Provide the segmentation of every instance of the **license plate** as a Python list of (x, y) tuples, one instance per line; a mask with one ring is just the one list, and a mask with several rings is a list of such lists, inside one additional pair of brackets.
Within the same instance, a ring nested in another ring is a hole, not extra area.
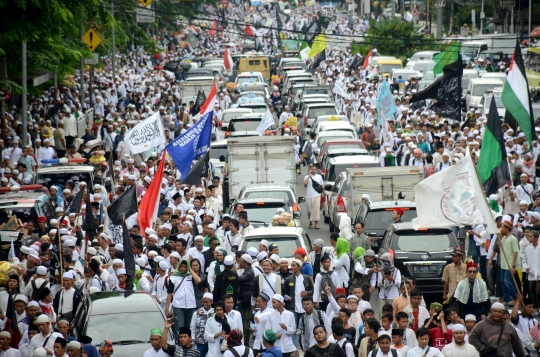
[(438, 272), (438, 266), (434, 265), (430, 266), (414, 266), (413, 269), (414, 273), (423, 274), (437, 274)]

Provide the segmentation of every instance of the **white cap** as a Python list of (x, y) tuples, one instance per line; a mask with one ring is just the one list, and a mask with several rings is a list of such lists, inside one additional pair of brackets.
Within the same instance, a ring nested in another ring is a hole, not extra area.
[(233, 256), (229, 255), (227, 255), (224, 260), (224, 265), (229, 266), (233, 265), (235, 261), (235, 258)]
[(127, 273), (125, 268), (120, 268), (116, 270), (116, 275), (126, 275)]
[(47, 273), (47, 268), (44, 266), (39, 266), (36, 271), (38, 275), (46, 275)]

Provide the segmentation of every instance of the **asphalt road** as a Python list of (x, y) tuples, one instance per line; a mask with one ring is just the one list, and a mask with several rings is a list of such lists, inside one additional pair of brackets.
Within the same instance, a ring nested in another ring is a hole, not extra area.
[[(307, 206), (305, 202), (300, 205), (302, 213), (300, 219), (302, 227), (307, 233), (310, 238), (311, 242), (318, 238), (322, 238), (326, 245), (330, 246), (330, 233), (328, 224), (324, 223), (322, 212), (322, 210), (320, 214), (321, 220), (319, 221), (319, 225), (320, 229), (308, 228), (309, 222), (307, 211)], [(297, 176), (296, 193), (297, 197), (306, 197), (306, 189), (303, 184), (303, 180), (309, 171), (307, 166), (301, 168), (301, 174)]]

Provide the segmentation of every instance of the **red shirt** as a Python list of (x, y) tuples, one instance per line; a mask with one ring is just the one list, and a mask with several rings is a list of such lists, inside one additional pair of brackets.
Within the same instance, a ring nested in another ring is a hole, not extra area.
[(447, 329), (447, 334), (445, 335), (440, 328), (436, 327), (437, 328), (433, 328), (429, 329), (429, 334), (432, 341), (432, 346), (437, 349), (442, 350), (445, 345), (452, 342), (452, 333), (451, 329)]

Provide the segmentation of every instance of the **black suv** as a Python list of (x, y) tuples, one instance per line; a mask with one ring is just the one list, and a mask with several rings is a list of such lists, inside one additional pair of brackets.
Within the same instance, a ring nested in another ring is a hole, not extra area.
[(435, 228), (414, 230), (411, 223), (397, 223), (391, 224), (385, 232), (379, 252), (379, 256), (388, 252), (394, 257), (394, 266), (399, 269), (402, 275), (416, 278), (418, 287), (426, 294), (442, 294), (443, 290), (443, 284), (442, 280), (443, 270), (446, 265), (452, 262), (451, 253), (458, 245), (458, 241), (452, 230), (448, 228)]
[(412, 219), (417, 217), (416, 206), (415, 202), (402, 200), (397, 201), (394, 200), (390, 201), (382, 201), (369, 203), (369, 202), (362, 203), (353, 221), (353, 223), (361, 222), (364, 226), (364, 233), (372, 239), (372, 248), (376, 254), (379, 250), (383, 236), (389, 225), (393, 223), (392, 214), (395, 208), (399, 208), (403, 210), (404, 214), (401, 218), (402, 222), (410, 222)]

